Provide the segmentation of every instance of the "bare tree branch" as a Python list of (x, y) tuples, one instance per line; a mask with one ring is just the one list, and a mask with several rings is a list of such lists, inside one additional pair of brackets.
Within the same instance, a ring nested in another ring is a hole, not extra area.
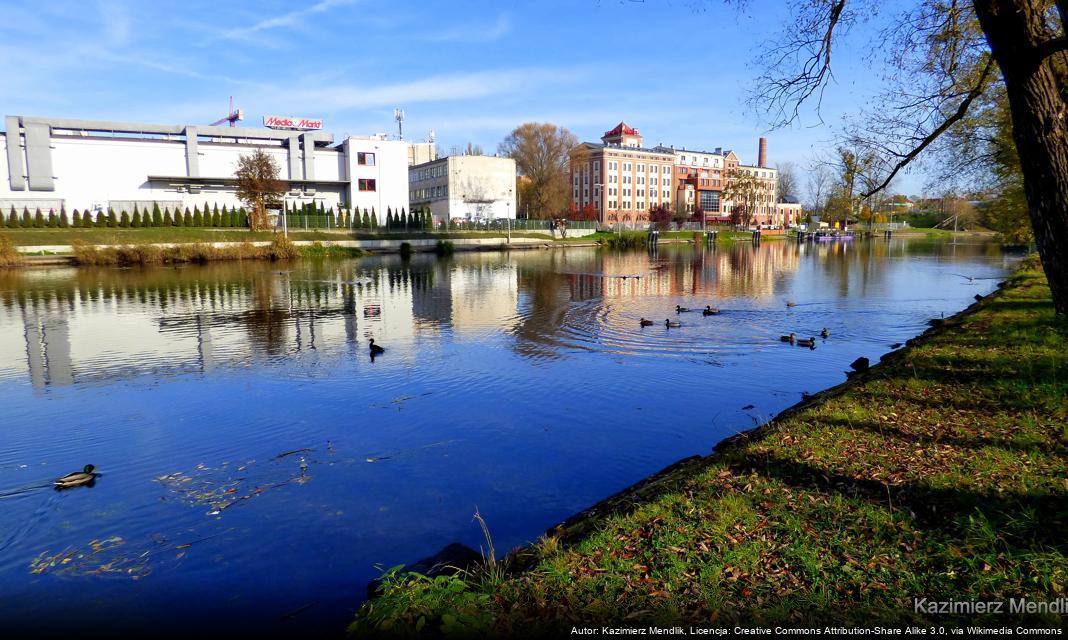
[(955, 112), (951, 115), (940, 125), (922, 139), (919, 144), (906, 154), (892, 169), (885, 179), (878, 186), (860, 195), (865, 198), (869, 197), (885, 188), (901, 170), (911, 162), (925, 149), (955, 123), (964, 118), (973, 101), (983, 93), (986, 88), (986, 82), (991, 72), (994, 68), (994, 58), (989, 57), (974, 87), (961, 102)]

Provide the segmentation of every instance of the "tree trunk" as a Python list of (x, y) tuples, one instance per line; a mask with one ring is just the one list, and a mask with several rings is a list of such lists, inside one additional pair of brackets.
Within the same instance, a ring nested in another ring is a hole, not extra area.
[(1013, 135), (1021, 163), (1029, 212), (1040, 257), (1051, 288), (1057, 314), (1068, 314), (1068, 127), (1065, 120), (1067, 106), (1062, 91), (1064, 83), (1049, 57), (1039, 60), (1035, 48), (1050, 37), (1042, 14), (1031, 0), (974, 0), (975, 11), (1005, 81), (1012, 118)]

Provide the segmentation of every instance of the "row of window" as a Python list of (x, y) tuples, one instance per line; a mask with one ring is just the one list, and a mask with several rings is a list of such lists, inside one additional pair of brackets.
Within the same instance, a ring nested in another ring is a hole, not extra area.
[(447, 197), (448, 193), (447, 186), (444, 185), (410, 190), (410, 200), (415, 201), (436, 198)]
[(671, 165), (644, 164), (640, 163), (636, 164), (629, 162), (608, 161), (608, 171), (613, 172), (618, 170), (621, 163), (622, 165), (622, 171), (627, 172), (635, 171), (638, 173), (661, 173), (667, 176), (671, 174)]
[[(714, 159), (710, 165), (708, 157), (702, 157), (701, 166), (712, 166), (717, 167), (721, 166), (721, 162), (720, 159)], [(698, 159), (695, 155), (690, 158), (690, 166), (698, 166)], [(681, 154), (680, 159), (680, 164), (686, 164), (687, 160), (687, 156)]]
[(443, 163), (433, 166), (411, 171), (410, 174), (410, 181), (417, 182), (442, 177), (447, 174), (447, 163)]

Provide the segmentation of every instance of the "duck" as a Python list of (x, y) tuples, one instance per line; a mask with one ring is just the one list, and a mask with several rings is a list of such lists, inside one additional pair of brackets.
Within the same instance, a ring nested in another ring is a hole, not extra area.
[(816, 345), (815, 337), (811, 337), (807, 339), (796, 339), (795, 344), (802, 347), (808, 347), (814, 349)]
[(720, 310), (717, 308), (712, 308), (711, 306), (707, 306), (702, 312), (704, 316), (707, 316), (719, 314)]
[(86, 464), (82, 471), (69, 473), (55, 480), (53, 485), (58, 489), (70, 488), (88, 484), (94, 481), (98, 474), (94, 473), (95, 466), (91, 464)]
[(385, 349), (379, 346), (374, 344), (374, 340), (373, 338), (369, 340), (369, 349), (371, 354), (376, 355), (380, 355), (384, 353)]
[(820, 335), (822, 338), (826, 338), (830, 336), (829, 330), (825, 327), (821, 329)]
[(676, 313), (688, 312), (692, 310), (691, 309), (682, 307), (678, 305), (676, 305)]
[(788, 342), (794, 344), (796, 340), (795, 332), (788, 335), (783, 335), (779, 337), (782, 342)]
[(645, 319), (646, 318), (641, 318), (640, 321), (640, 326), (644, 327), (647, 326), (652, 326), (654, 323), (654, 321)]
[(859, 357), (851, 363), (850, 366), (854, 371), (859, 372), (866, 371), (870, 365), (870, 360), (866, 357)]
[(789, 308), (796, 307), (797, 305), (797, 303), (793, 301), (789, 301), (785, 304)]
[(665, 319), (665, 326), (669, 328), (676, 327), (682, 327), (681, 322), (677, 321), (673, 321), (669, 319)]

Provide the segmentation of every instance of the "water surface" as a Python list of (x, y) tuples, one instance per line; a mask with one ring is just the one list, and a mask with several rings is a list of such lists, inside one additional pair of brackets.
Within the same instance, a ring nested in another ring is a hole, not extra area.
[[(684, 456), (707, 453), (722, 438), (755, 426), (809, 393), (841, 382), (856, 356), (877, 357), (925, 329), (928, 319), (954, 313), (995, 287), (1013, 262), (995, 246), (894, 240), (805, 246), (777, 241), (709, 250), (664, 246), (657, 252), (616, 253), (580, 248), (413, 258), (386, 257), (279, 265), (256, 263), (140, 269), (48, 269), (0, 273), (0, 619), (6, 628), (202, 631), (342, 630), (380, 568), (416, 560), (455, 540), (479, 548), (482, 536), (471, 518), (476, 508), (486, 517), (499, 550), (530, 541), (553, 524)], [(49, 482), (90, 462), (102, 473), (95, 486), (56, 493)], [(817, 336), (824, 326), (831, 334), (814, 351), (781, 343), (779, 335)], [(675, 305), (722, 308), (719, 316), (673, 313)], [(388, 351), (372, 361), (366, 347), (372, 337)], [(661, 325), (668, 317), (684, 322), (679, 329)], [(659, 323), (640, 329), (643, 316)]]

